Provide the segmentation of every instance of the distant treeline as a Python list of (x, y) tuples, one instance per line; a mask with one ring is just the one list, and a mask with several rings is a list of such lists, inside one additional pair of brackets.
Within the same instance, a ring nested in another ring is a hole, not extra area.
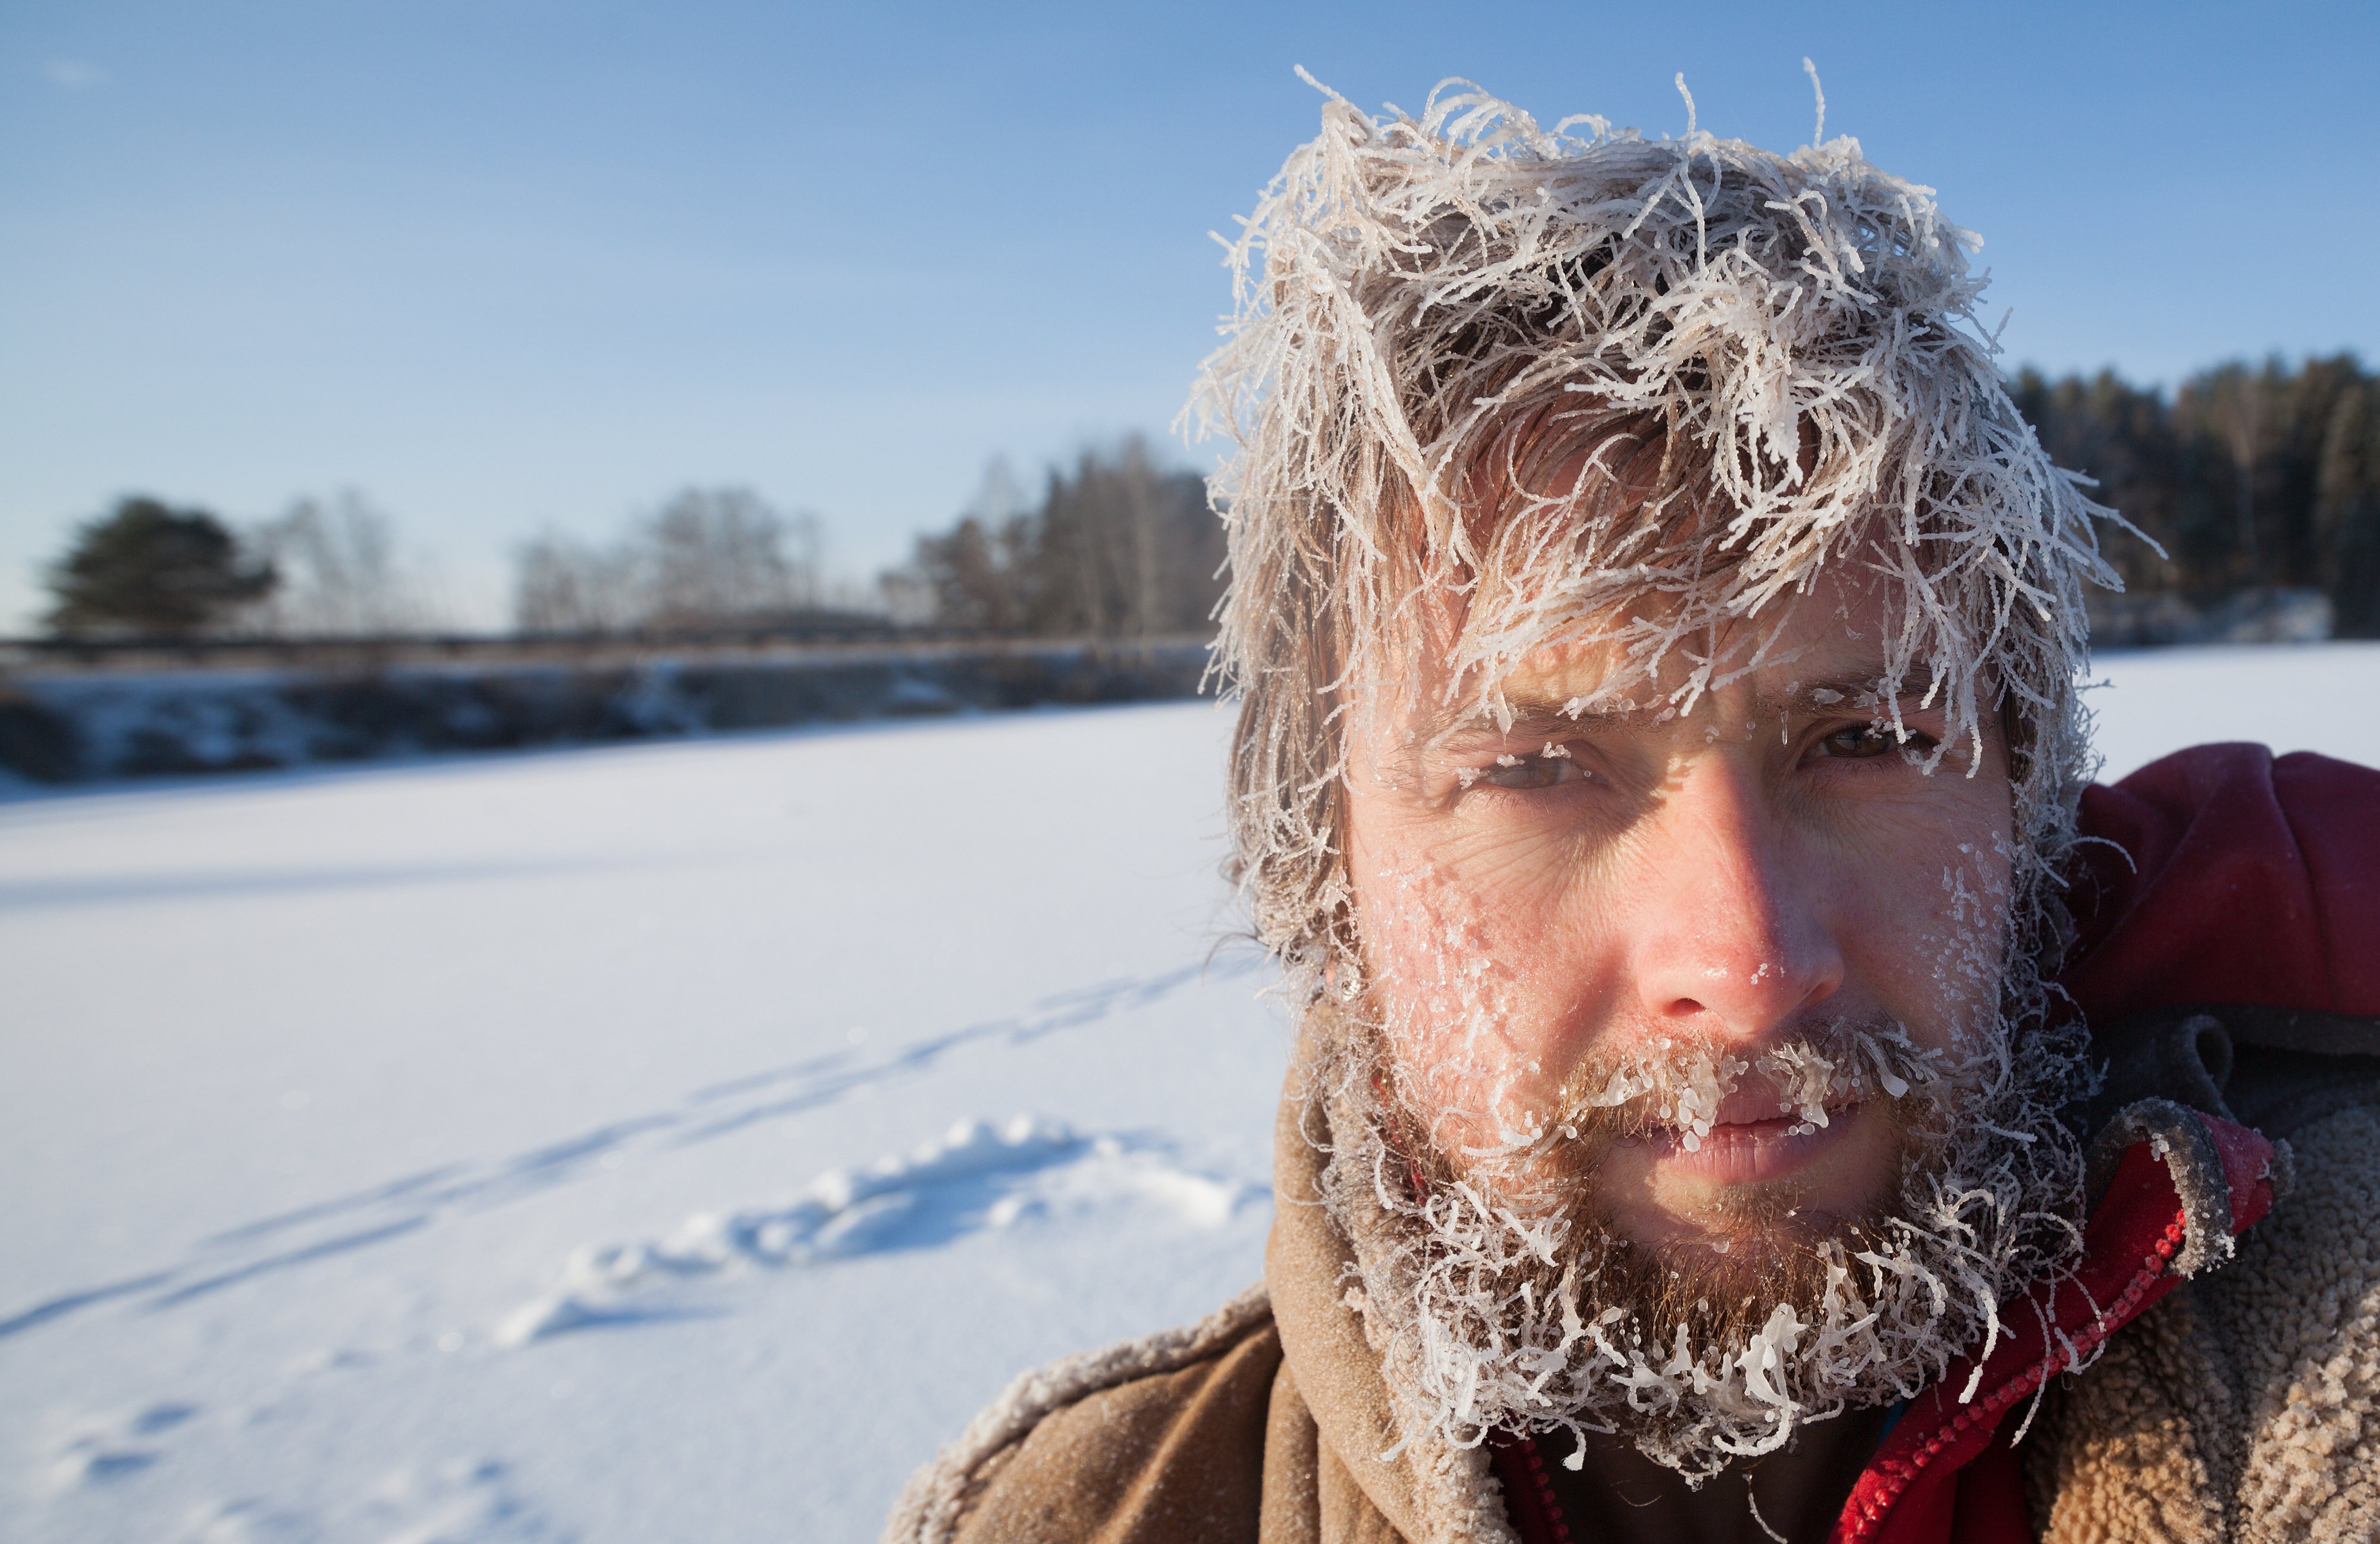
[(1002, 465), (996, 462), (974, 505), (948, 532), (919, 538), (912, 563), (882, 577), (894, 615), (955, 628), (1020, 636), (1139, 638), (1202, 631), (1221, 591), (1224, 538), (1197, 473), (1158, 467), (1144, 442), (1131, 438), (1111, 450), (1086, 450), (1070, 468), (1049, 471), (1038, 502), (1027, 508)]
[(2096, 501), (2112, 506), (2166, 550), (2165, 559), (2141, 542), (2114, 534), (2105, 542), (2109, 555), (2134, 593), (2174, 592), (2204, 603), (2250, 589), (2289, 587), (2318, 590), (2329, 597), (2338, 635), (2380, 637), (2380, 379), (2344, 354), (2291, 367), (2277, 359), (2256, 368), (2235, 362), (2192, 376), (2170, 395), (2130, 385), (2111, 372), (2051, 381), (2028, 369), (2012, 383), (2014, 398), (2057, 464), (2097, 479)]
[(522, 633), (612, 635), (759, 623), (816, 614), (824, 601), (823, 528), (817, 517), (805, 511), (781, 512), (747, 488), (686, 488), (611, 543), (595, 544), (559, 532), (541, 535), (516, 552), (515, 624)]
[(329, 500), (299, 498), (281, 516), (237, 530), (203, 508), (176, 508), (146, 494), (121, 498), (110, 512), (82, 523), (67, 551), (49, 566), (44, 579), (54, 602), (45, 619), (52, 634), (65, 638), (261, 636), (399, 636), (437, 630), (443, 620), (434, 577), (399, 557), (392, 521), (352, 491)]

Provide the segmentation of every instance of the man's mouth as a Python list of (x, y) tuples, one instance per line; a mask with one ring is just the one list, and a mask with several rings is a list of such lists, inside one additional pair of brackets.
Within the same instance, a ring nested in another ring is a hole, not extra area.
[(1827, 1109), (1827, 1125), (1817, 1125), (1796, 1113), (1753, 1118), (1749, 1109), (1722, 1108), (1722, 1119), (1701, 1135), (1675, 1126), (1654, 1126), (1638, 1137), (1659, 1171), (1717, 1184), (1753, 1184), (1786, 1178), (1838, 1142), (1849, 1132), (1861, 1105), (1849, 1103)]

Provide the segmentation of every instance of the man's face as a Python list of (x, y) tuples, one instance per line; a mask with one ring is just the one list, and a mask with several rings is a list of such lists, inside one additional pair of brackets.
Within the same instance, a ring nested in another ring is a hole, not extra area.
[[(1580, 1096), (1615, 1068), (1696, 1052), (1721, 1067), (1844, 1029), (1879, 1029), (1955, 1058), (1962, 1035), (1997, 1032), (2010, 864), (2010, 787), (2004, 748), (1987, 735), (1979, 765), (1958, 745), (1929, 772), (1920, 764), (1946, 730), (1940, 704), (1900, 699), (1906, 747), (1880, 727), (1882, 600), (1825, 582), (1796, 604), (1762, 663), (1702, 697), (1690, 713), (1564, 711), (1605, 684), (1610, 655), (1585, 647), (1529, 657), (1503, 684), (1512, 726), (1472, 716), (1475, 689), (1448, 703), (1429, 682), (1410, 710), (1357, 718), (1349, 748), (1347, 848), (1372, 1013), (1383, 1026), (1402, 1101), (1427, 1125), (1427, 1141), (1449, 1168), (1578, 1118)], [(1776, 1087), (1751, 1076), (1697, 1119), (1669, 1114), (1580, 1137), (1563, 1161), (1579, 1210), (1665, 1258), (1731, 1253), (1742, 1270), (1890, 1205), (1909, 1140), (1900, 1105), (1876, 1083), (1826, 1097), (1823, 1125), (1782, 1108)], [(1671, 683), (1659, 680), (1629, 694), (1658, 705)]]

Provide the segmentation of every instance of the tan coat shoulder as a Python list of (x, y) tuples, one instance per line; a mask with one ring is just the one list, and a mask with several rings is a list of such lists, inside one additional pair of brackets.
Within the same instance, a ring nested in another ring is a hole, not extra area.
[(2044, 1420), (2029, 1467), (2036, 1522), (2046, 1544), (2121, 1538), (2173, 1542), (2380, 1539), (2380, 1108), (2356, 1104), (2290, 1131), (2295, 1185), (2270, 1215), (2240, 1238), (2236, 1258), (2180, 1289), (2112, 1342), (2100, 1363), (2076, 1380)]
[(1268, 1416), (1282, 1351), (1265, 1295), (1257, 1288), (1196, 1325), (1076, 1357), (1026, 1375), (910, 1483), (886, 1528), (885, 1544), (1162, 1544), (1200, 1540), (1256, 1542), (1261, 1504)]
[(2240, 1243), (2239, 1258), (2208, 1283), (2237, 1377), (2245, 1427), (2237, 1501), (2240, 1537), (2259, 1539), (2369, 1539), (2380, 1536), (2380, 1109), (2365, 1103), (2313, 1122), (2291, 1133), (2297, 1189)]

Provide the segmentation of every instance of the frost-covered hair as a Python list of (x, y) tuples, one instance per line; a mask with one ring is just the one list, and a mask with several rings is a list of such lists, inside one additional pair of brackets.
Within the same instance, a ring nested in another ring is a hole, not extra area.
[[(1830, 565), (1887, 591), (1887, 676), (1948, 709), (1946, 745), (1973, 746), (1997, 719), (2012, 752), (2020, 947), (2050, 947), (2061, 924), (2054, 881), (2070, 845), (2086, 748), (2075, 688), (2086, 639), (2082, 584), (2113, 585), (2079, 480), (2053, 467), (2008, 397), (1973, 312), (1985, 280), (1970, 267), (1977, 238), (1939, 217), (1929, 190), (1878, 170), (1846, 136), (1782, 156), (1703, 132), (1651, 141), (1590, 115), (1545, 128), (1465, 82), (1448, 82), (1414, 115), (1368, 116), (1334, 94), (1230, 247), (1237, 303), (1226, 341), (1206, 362), (1190, 414), (1237, 446), (1210, 486), (1228, 524), (1232, 583), (1220, 613), (1218, 669), (1242, 702), (1230, 774), (1232, 859), (1260, 934), (1307, 992), (1356, 990), (1361, 966), (1340, 840), (1346, 719), (1414, 687), (1425, 649), (1439, 678), (1499, 709), (1501, 677), (1521, 656), (1546, 646), (1600, 639), (1625, 663), (1577, 712), (1657, 687), (1679, 711), (1759, 660), (1782, 613)], [(1879, 713), (1900, 727), (1889, 688)]]

